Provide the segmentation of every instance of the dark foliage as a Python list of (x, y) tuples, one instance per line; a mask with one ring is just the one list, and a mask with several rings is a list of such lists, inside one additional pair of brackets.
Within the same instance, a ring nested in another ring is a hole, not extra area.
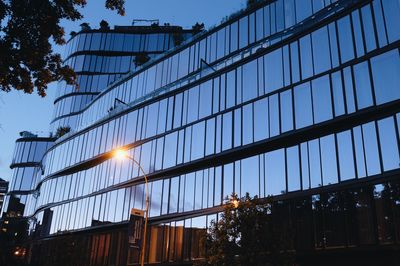
[[(7, 92), (13, 89), (24, 91), (26, 93), (32, 93), (35, 88), (40, 96), (45, 97), (48, 84), (54, 81), (64, 80), (69, 84), (75, 84), (76, 80), (76, 76), (72, 69), (62, 65), (61, 56), (53, 51), (50, 41), (54, 41), (55, 45), (65, 45), (64, 30), (60, 25), (60, 21), (63, 19), (74, 21), (83, 18), (77, 8), (86, 6), (86, 0), (0, 0), (0, 90)], [(106, 0), (105, 6), (111, 10), (115, 10), (122, 15), (125, 13), (124, 6), (124, 0)]]
[[(293, 251), (291, 249), (291, 230), (276, 216), (271, 215), (274, 209), (273, 205), (272, 198), (265, 199), (261, 200), (256, 197), (252, 198), (247, 194), (242, 199), (238, 199), (236, 195), (232, 195), (231, 201), (227, 201), (219, 221), (213, 221), (206, 236), (206, 260), (197, 264), (200, 265), (210, 265), (223, 266), (227, 265), (240, 266), (248, 265), (261, 266), (270, 266), (293, 265), (294, 261)], [(238, 204), (231, 204), (233, 199)]]
[(61, 127), (57, 128), (55, 135), (56, 138), (59, 138), (63, 136), (71, 131), (71, 128), (68, 126), (63, 126), (65, 127)]

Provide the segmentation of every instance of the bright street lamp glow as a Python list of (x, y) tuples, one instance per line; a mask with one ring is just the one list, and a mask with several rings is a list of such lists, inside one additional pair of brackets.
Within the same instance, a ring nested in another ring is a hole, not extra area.
[(128, 156), (128, 152), (126, 150), (118, 149), (114, 151), (113, 157), (114, 157), (119, 160), (122, 160), (127, 158)]

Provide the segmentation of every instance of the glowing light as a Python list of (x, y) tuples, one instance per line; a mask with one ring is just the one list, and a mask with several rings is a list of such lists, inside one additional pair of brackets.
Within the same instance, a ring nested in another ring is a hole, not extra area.
[(116, 159), (121, 160), (125, 159), (129, 156), (127, 151), (126, 150), (118, 149), (116, 150), (115, 150), (113, 155)]
[(231, 201), (233, 206), (235, 207), (233, 208), (238, 208), (239, 204), (239, 201), (236, 199), (234, 199)]

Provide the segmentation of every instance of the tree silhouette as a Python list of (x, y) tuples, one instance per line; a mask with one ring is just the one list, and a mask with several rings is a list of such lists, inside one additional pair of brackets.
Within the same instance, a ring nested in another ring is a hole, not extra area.
[[(62, 65), (62, 60), (60, 54), (56, 53), (52, 50), (51, 40), (58, 45), (62, 45), (66, 43), (64, 37), (65, 33), (59, 22), (63, 19), (74, 21), (81, 19), (82, 15), (77, 8), (86, 6), (86, 0), (0, 0), (0, 90), (8, 92), (14, 89), (23, 91), (26, 93), (32, 93), (35, 88), (40, 96), (45, 97), (48, 84), (54, 81), (64, 80), (69, 84), (76, 84), (76, 76), (74, 72), (70, 67)], [(116, 10), (121, 15), (125, 15), (124, 4), (125, 0), (106, 0), (105, 7), (112, 10)]]
[[(272, 197), (265, 199), (251, 198), (247, 192), (246, 196), (240, 199), (234, 194), (231, 196), (231, 200), (227, 201), (222, 214), (218, 221), (212, 221), (206, 236), (206, 260), (196, 264), (201, 265), (235, 265), (239, 266), (244, 265), (281, 265), (293, 265), (294, 257), (292, 251), (291, 227), (289, 229), (283, 219), (281, 208), (278, 204), (272, 201)], [(236, 205), (231, 202), (238, 202)]]

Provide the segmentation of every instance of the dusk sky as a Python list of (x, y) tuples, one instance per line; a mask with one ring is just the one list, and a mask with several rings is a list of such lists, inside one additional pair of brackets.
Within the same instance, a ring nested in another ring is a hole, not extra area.
[[(130, 0), (126, 1), (126, 14), (123, 18), (115, 12), (104, 9), (104, 0), (89, 0), (87, 5), (82, 12), (85, 18), (81, 21), (69, 22), (63, 23), (67, 37), (71, 31), (79, 31), (81, 22), (87, 22), (94, 28), (98, 28), (99, 22), (103, 19), (107, 20), (112, 28), (115, 25), (131, 25), (133, 19), (160, 19), (160, 24), (167, 23), (174, 25), (179, 25), (185, 28), (189, 28), (197, 22), (203, 22), (207, 28), (219, 23), (225, 17), (245, 6), (245, 0), (150, 0), (143, 1), (135, 0)], [(31, 95), (15, 92), (5, 93), (0, 91), (0, 177), (6, 180), (10, 180), (12, 172), (9, 167), (14, 149), (15, 140), (19, 137), (18, 133), (25, 130), (30, 131), (41, 136), (48, 136), (49, 124), (52, 118), (54, 95), (57, 88), (56, 84), (51, 84), (47, 91), (47, 97), (42, 98), (35, 93)], [(64, 47), (55, 47), (56, 51), (62, 53)]]

